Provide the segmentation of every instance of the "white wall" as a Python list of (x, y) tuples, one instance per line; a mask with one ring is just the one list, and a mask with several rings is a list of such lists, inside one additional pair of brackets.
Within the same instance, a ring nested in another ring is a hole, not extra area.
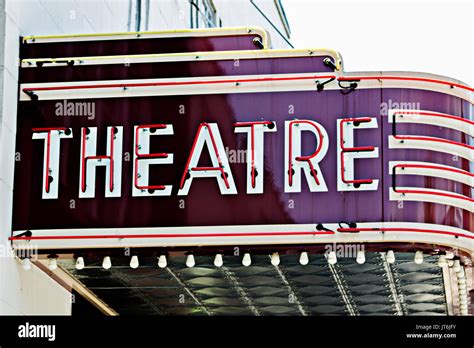
[[(0, 314), (62, 314), (67, 315), (71, 313), (70, 294), (36, 267), (28, 271), (23, 270), (17, 259), (5, 255), (10, 245), (8, 239), (11, 232), (13, 177), (17, 106), (19, 37), (27, 35), (44, 35), (107, 32), (134, 31), (136, 27), (135, 7), (136, 1), (124, 0), (0, 0), (0, 232)], [(267, 28), (271, 35), (274, 47), (289, 47), (268, 24), (248, 0), (215, 0), (214, 2), (224, 26), (236, 26), (257, 25)], [(149, 0), (148, 30), (156, 30), (189, 28), (189, 0)], [(257, 4), (273, 21), (284, 32), (278, 13), (273, 0), (256, 0)], [(147, 0), (142, 0), (142, 8), (141, 29), (145, 30), (147, 21), (146, 8)]]
[(29, 272), (22, 269), (17, 259), (13, 258), (4, 251), (10, 246), (8, 240), (11, 230), (14, 153), (16, 126), (18, 75), (17, 61), (19, 49), (19, 36), (24, 35), (33, 35), (126, 31), (128, 22), (128, 1), (99, 0), (95, 1), (53, 0), (45, 1), (30, 0), (0, 0), (0, 159), (0, 247), (2, 251), (0, 255), (0, 314), (54, 314), (71, 315), (70, 293), (34, 266)]

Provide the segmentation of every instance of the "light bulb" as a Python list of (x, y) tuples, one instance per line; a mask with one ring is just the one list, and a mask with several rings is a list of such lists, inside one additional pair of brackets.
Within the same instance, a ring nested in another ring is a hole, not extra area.
[(109, 256), (105, 256), (103, 260), (102, 267), (107, 270), (111, 268), (112, 267), (111, 258)]
[(364, 264), (366, 260), (365, 256), (365, 252), (362, 250), (360, 250), (357, 252), (356, 261), (359, 264)]
[(81, 270), (84, 269), (85, 266), (84, 259), (83, 257), (78, 257), (76, 261), (75, 267), (77, 270)]
[(133, 255), (130, 262), (130, 266), (133, 270), (134, 269), (138, 268), (139, 265), (139, 261), (138, 256), (134, 255), (134, 257)]
[(31, 269), (31, 262), (30, 258), (26, 258), (22, 260), (22, 265), (23, 269), (28, 271), (29, 270)]
[(161, 268), (163, 268), (167, 267), (167, 260), (165, 255), (160, 255), (159, 259), (158, 260), (158, 266)]
[(273, 253), (271, 256), (271, 264), (274, 266), (278, 266), (280, 263), (280, 258), (278, 253)]
[(216, 254), (214, 261), (214, 265), (217, 267), (222, 267), (223, 265), (223, 259), (222, 254)]
[(392, 264), (395, 262), (395, 255), (393, 250), (389, 250), (386, 255), (386, 259), (387, 263)]
[(245, 253), (242, 260), (242, 264), (246, 267), (250, 266), (251, 264), (251, 257), (249, 253)]
[(337, 263), (337, 259), (336, 252), (334, 251), (330, 251), (327, 256), (327, 260), (329, 264), (333, 265)]
[(56, 270), (58, 266), (57, 263), (57, 259), (55, 258), (51, 258), (50, 257), (49, 262), (48, 268), (52, 271)]
[(443, 267), (447, 266), (448, 262), (447, 264), (446, 256), (444, 255), (440, 255), (438, 259), (438, 265), (439, 267)]
[(457, 273), (460, 272), (461, 268), (460, 262), (457, 258), (457, 260), (454, 260), (453, 267), (453, 271)]
[(189, 254), (187, 257), (186, 262), (186, 266), (190, 268), (194, 267), (195, 263), (195, 260), (193, 254)]
[(301, 265), (307, 265), (309, 262), (308, 253), (306, 252), (302, 252), (300, 255), (299, 261)]
[(416, 251), (414, 258), (414, 262), (417, 264), (419, 264), (423, 263), (423, 252), (419, 250), (420, 251)]

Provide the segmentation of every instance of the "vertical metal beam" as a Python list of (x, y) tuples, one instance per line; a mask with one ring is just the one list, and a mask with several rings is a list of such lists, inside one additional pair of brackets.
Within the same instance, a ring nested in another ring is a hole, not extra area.
[[(298, 298), (291, 285), (288, 281), (286, 277), (278, 265), (273, 265), (275, 269), (280, 277), (281, 281), (283, 282), (289, 294), (293, 299), (300, 313), (304, 316), (308, 316), (308, 314), (304, 308), (302, 304)], [(271, 259), (271, 255), (269, 255), (270, 261)]]
[(352, 295), (349, 290), (343, 276), (342, 272), (337, 264), (333, 265), (328, 263), (328, 266), (332, 274), (337, 286), (341, 296), (346, 306), (347, 312), (348, 310), (349, 315), (354, 316), (359, 316), (360, 314), (354, 302)]
[(197, 297), (192, 291), (169, 267), (165, 267), (168, 272), (174, 279), (188, 294), (201, 309), (209, 316), (214, 315), (207, 308)]
[[(149, 306), (156, 313), (160, 315), (166, 315), (162, 308), (157, 305), (150, 297), (146, 295), (140, 287), (130, 288), (130, 289), (134, 294)], [(125, 286), (133, 283), (133, 280), (124, 272), (119, 271), (121, 268), (116, 267), (109, 270), (109, 271), (113, 277), (117, 279)]]
[(234, 288), (235, 290), (238, 294), (241, 300), (245, 303), (252, 313), (256, 316), (260, 316), (261, 314), (258, 309), (253, 303), (252, 299), (250, 299), (248, 295), (230, 270), (224, 266), (220, 267), (221, 272), (223, 273), (225, 277), (231, 284)]
[(400, 290), (395, 281), (395, 278), (392, 269), (391, 265), (387, 262), (386, 257), (386, 252), (380, 252), (380, 257), (382, 260), (389, 287), (391, 294), (391, 298), (393, 303), (395, 307), (395, 314), (399, 316), (407, 315), (407, 313), (403, 299), (403, 295)]

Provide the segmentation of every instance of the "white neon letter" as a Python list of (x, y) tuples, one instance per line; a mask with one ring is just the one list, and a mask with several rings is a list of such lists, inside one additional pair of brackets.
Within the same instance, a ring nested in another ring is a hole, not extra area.
[(97, 166), (106, 166), (105, 197), (121, 197), (122, 161), (123, 127), (119, 126), (113, 127), (107, 127), (107, 148), (105, 156), (98, 156), (96, 152), (97, 144), (97, 127), (91, 127), (81, 128), (82, 135), (81, 142), (80, 170), (79, 187), (79, 198), (95, 198), (95, 193), (96, 171)]
[[(289, 121), (285, 121), (285, 192), (301, 192), (301, 168), (305, 175), (311, 192), (324, 192), (328, 191), (324, 178), (319, 166), (319, 162), (323, 159), (327, 152), (329, 145), (329, 139), (326, 131), (322, 125), (315, 121), (311, 120), (293, 120)], [(306, 131), (313, 133), (316, 138), (317, 143), (317, 147), (313, 154), (308, 156), (302, 156), (301, 141), (301, 132)]]
[(150, 154), (150, 137), (154, 135), (173, 135), (173, 127), (169, 124), (157, 124), (153, 125), (134, 126), (135, 134), (134, 140), (133, 171), (132, 196), (140, 196), (144, 197), (155, 196), (171, 196), (172, 185), (149, 185), (149, 166), (155, 164), (169, 164), (173, 163), (173, 153), (154, 153)]
[(368, 117), (363, 117), (359, 118), (337, 119), (337, 187), (338, 191), (362, 191), (377, 190), (379, 181), (374, 179), (354, 179), (354, 159), (361, 158), (378, 158), (378, 147), (369, 146), (359, 147), (354, 147), (354, 130), (359, 129), (378, 128), (377, 119)]
[[(181, 180), (180, 187), (177, 195), (187, 195), (191, 186), (192, 182), (194, 178), (203, 178), (208, 177), (216, 178), (218, 183), (221, 194), (237, 194), (237, 190), (234, 181), (217, 124), (215, 123), (201, 123), (197, 132), (191, 152)], [(212, 167), (198, 167), (198, 163), (205, 144), (208, 148), (212, 164)]]
[(246, 152), (247, 170), (247, 194), (259, 194), (263, 193), (264, 189), (264, 132), (276, 132), (277, 128), (275, 122), (265, 121), (256, 121), (254, 122), (247, 122), (237, 123), (235, 126), (235, 133), (247, 133), (247, 148)]
[(72, 130), (68, 128), (34, 128), (33, 131), (32, 139), (41, 139), (45, 140), (44, 147), (43, 182), (42, 199), (58, 199), (59, 175), (60, 147), (60, 140), (64, 138), (73, 138)]

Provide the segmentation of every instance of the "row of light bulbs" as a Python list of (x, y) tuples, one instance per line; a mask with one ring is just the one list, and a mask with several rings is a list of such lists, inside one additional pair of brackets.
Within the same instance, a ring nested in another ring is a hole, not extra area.
[[(337, 263), (336, 251), (331, 251), (326, 254), (327, 262), (332, 265)], [(247, 267), (251, 265), (252, 262), (250, 253), (245, 253), (242, 259), (242, 265)], [(359, 264), (364, 264), (366, 260), (364, 251), (361, 250), (357, 252), (356, 261)], [(299, 262), (302, 265), (307, 265), (309, 262), (308, 252), (301, 252)], [(188, 254), (186, 261), (186, 266), (190, 268), (195, 267), (195, 259), (193, 254)], [(112, 266), (112, 264), (110, 256), (105, 256), (102, 263), (102, 267), (109, 270)], [(414, 258), (414, 262), (420, 265), (423, 261), (423, 251), (416, 251)], [(223, 264), (223, 254), (216, 254), (214, 261), (214, 265), (220, 268)], [(386, 261), (391, 264), (395, 262), (395, 255), (393, 250), (389, 250), (386, 254)], [(280, 265), (280, 257), (278, 253), (273, 253), (271, 256), (271, 264), (275, 266)], [(131, 257), (130, 266), (133, 269), (138, 268), (140, 262), (137, 255)], [(78, 257), (75, 265), (76, 269), (81, 270), (85, 267), (84, 257)], [(167, 265), (167, 260), (165, 255), (161, 255), (158, 259), (158, 266), (164, 269)], [(57, 268), (57, 258), (49, 258), (48, 268), (53, 271)], [(24, 270), (29, 270), (31, 267), (31, 262), (29, 258), (26, 258), (22, 260)], [(447, 262), (445, 256), (441, 255), (439, 259), (439, 265), (442, 266), (443, 262)]]
[(459, 299), (459, 306), (461, 315), (468, 315), (468, 302), (467, 289), (467, 285), (464, 267), (462, 267), (459, 260), (454, 260), (453, 266), (453, 270), (456, 274), (457, 280)]
[[(337, 263), (336, 251), (331, 251), (326, 254), (327, 262), (332, 265)], [(301, 252), (299, 259), (299, 263), (306, 266), (309, 262), (309, 257), (307, 252)], [(356, 261), (359, 264), (364, 264), (366, 260), (365, 252), (361, 250), (357, 252)], [(245, 253), (242, 259), (242, 265), (246, 267), (251, 265), (252, 261), (250, 253)], [(216, 254), (214, 260), (214, 264), (217, 268), (223, 266), (223, 254)], [(195, 266), (195, 259), (193, 254), (189, 254), (186, 259), (186, 265), (189, 269)], [(158, 268), (167, 268), (167, 259), (165, 255), (161, 255), (158, 259)], [(272, 265), (277, 266), (280, 264), (280, 257), (278, 253), (272, 253), (270, 261)], [(75, 268), (79, 270), (83, 270), (85, 266), (84, 257), (77, 257)], [(389, 250), (386, 254), (386, 261), (392, 265), (395, 261), (395, 255), (393, 250)], [(105, 256), (102, 263), (102, 267), (107, 270), (111, 268), (112, 264), (110, 256)], [(422, 250), (415, 253), (414, 262), (417, 264), (421, 264), (424, 258)], [(130, 261), (130, 267), (134, 269), (138, 268), (139, 264), (138, 256), (134, 255)], [(55, 258), (50, 258), (49, 268), (53, 270), (57, 268), (57, 262)]]
[[(468, 302), (466, 278), (464, 269), (458, 260), (454, 260), (452, 266), (457, 278), (459, 296), (460, 310), (461, 315), (468, 315)], [(333, 265), (337, 263), (337, 259), (336, 252), (332, 251), (325, 254), (329, 264)], [(309, 257), (307, 252), (301, 252), (299, 259), (300, 265), (307, 265), (309, 262)], [(385, 260), (390, 264), (395, 263), (395, 255), (392, 249), (385, 254)], [(242, 259), (242, 265), (246, 267), (250, 266), (252, 262), (250, 253), (245, 253)], [(423, 263), (424, 256), (422, 251), (416, 251), (413, 261), (417, 264)], [(359, 264), (364, 264), (366, 260), (364, 251), (361, 250), (357, 252), (356, 261)], [(186, 266), (190, 268), (195, 267), (195, 259), (193, 254), (188, 254), (186, 261)], [(165, 255), (161, 255), (158, 259), (158, 268), (167, 268), (167, 259)], [(217, 267), (223, 266), (223, 254), (216, 254), (213, 264)], [(111, 268), (112, 264), (110, 256), (105, 256), (102, 263), (102, 267), (107, 270)], [(58, 266), (56, 257), (50, 257), (48, 267), (52, 271), (56, 270)], [(271, 254), (271, 264), (277, 267), (280, 263), (280, 257), (278, 253)], [(75, 266), (77, 270), (81, 270), (85, 268), (84, 257), (78, 257)], [(130, 262), (130, 267), (134, 269), (138, 268), (139, 264), (138, 256), (133, 255)], [(24, 258), (22, 262), (23, 269), (27, 270), (31, 269), (31, 262), (30, 258)], [(438, 261), (438, 265), (442, 267), (448, 264), (447, 260), (445, 255), (440, 255)]]

